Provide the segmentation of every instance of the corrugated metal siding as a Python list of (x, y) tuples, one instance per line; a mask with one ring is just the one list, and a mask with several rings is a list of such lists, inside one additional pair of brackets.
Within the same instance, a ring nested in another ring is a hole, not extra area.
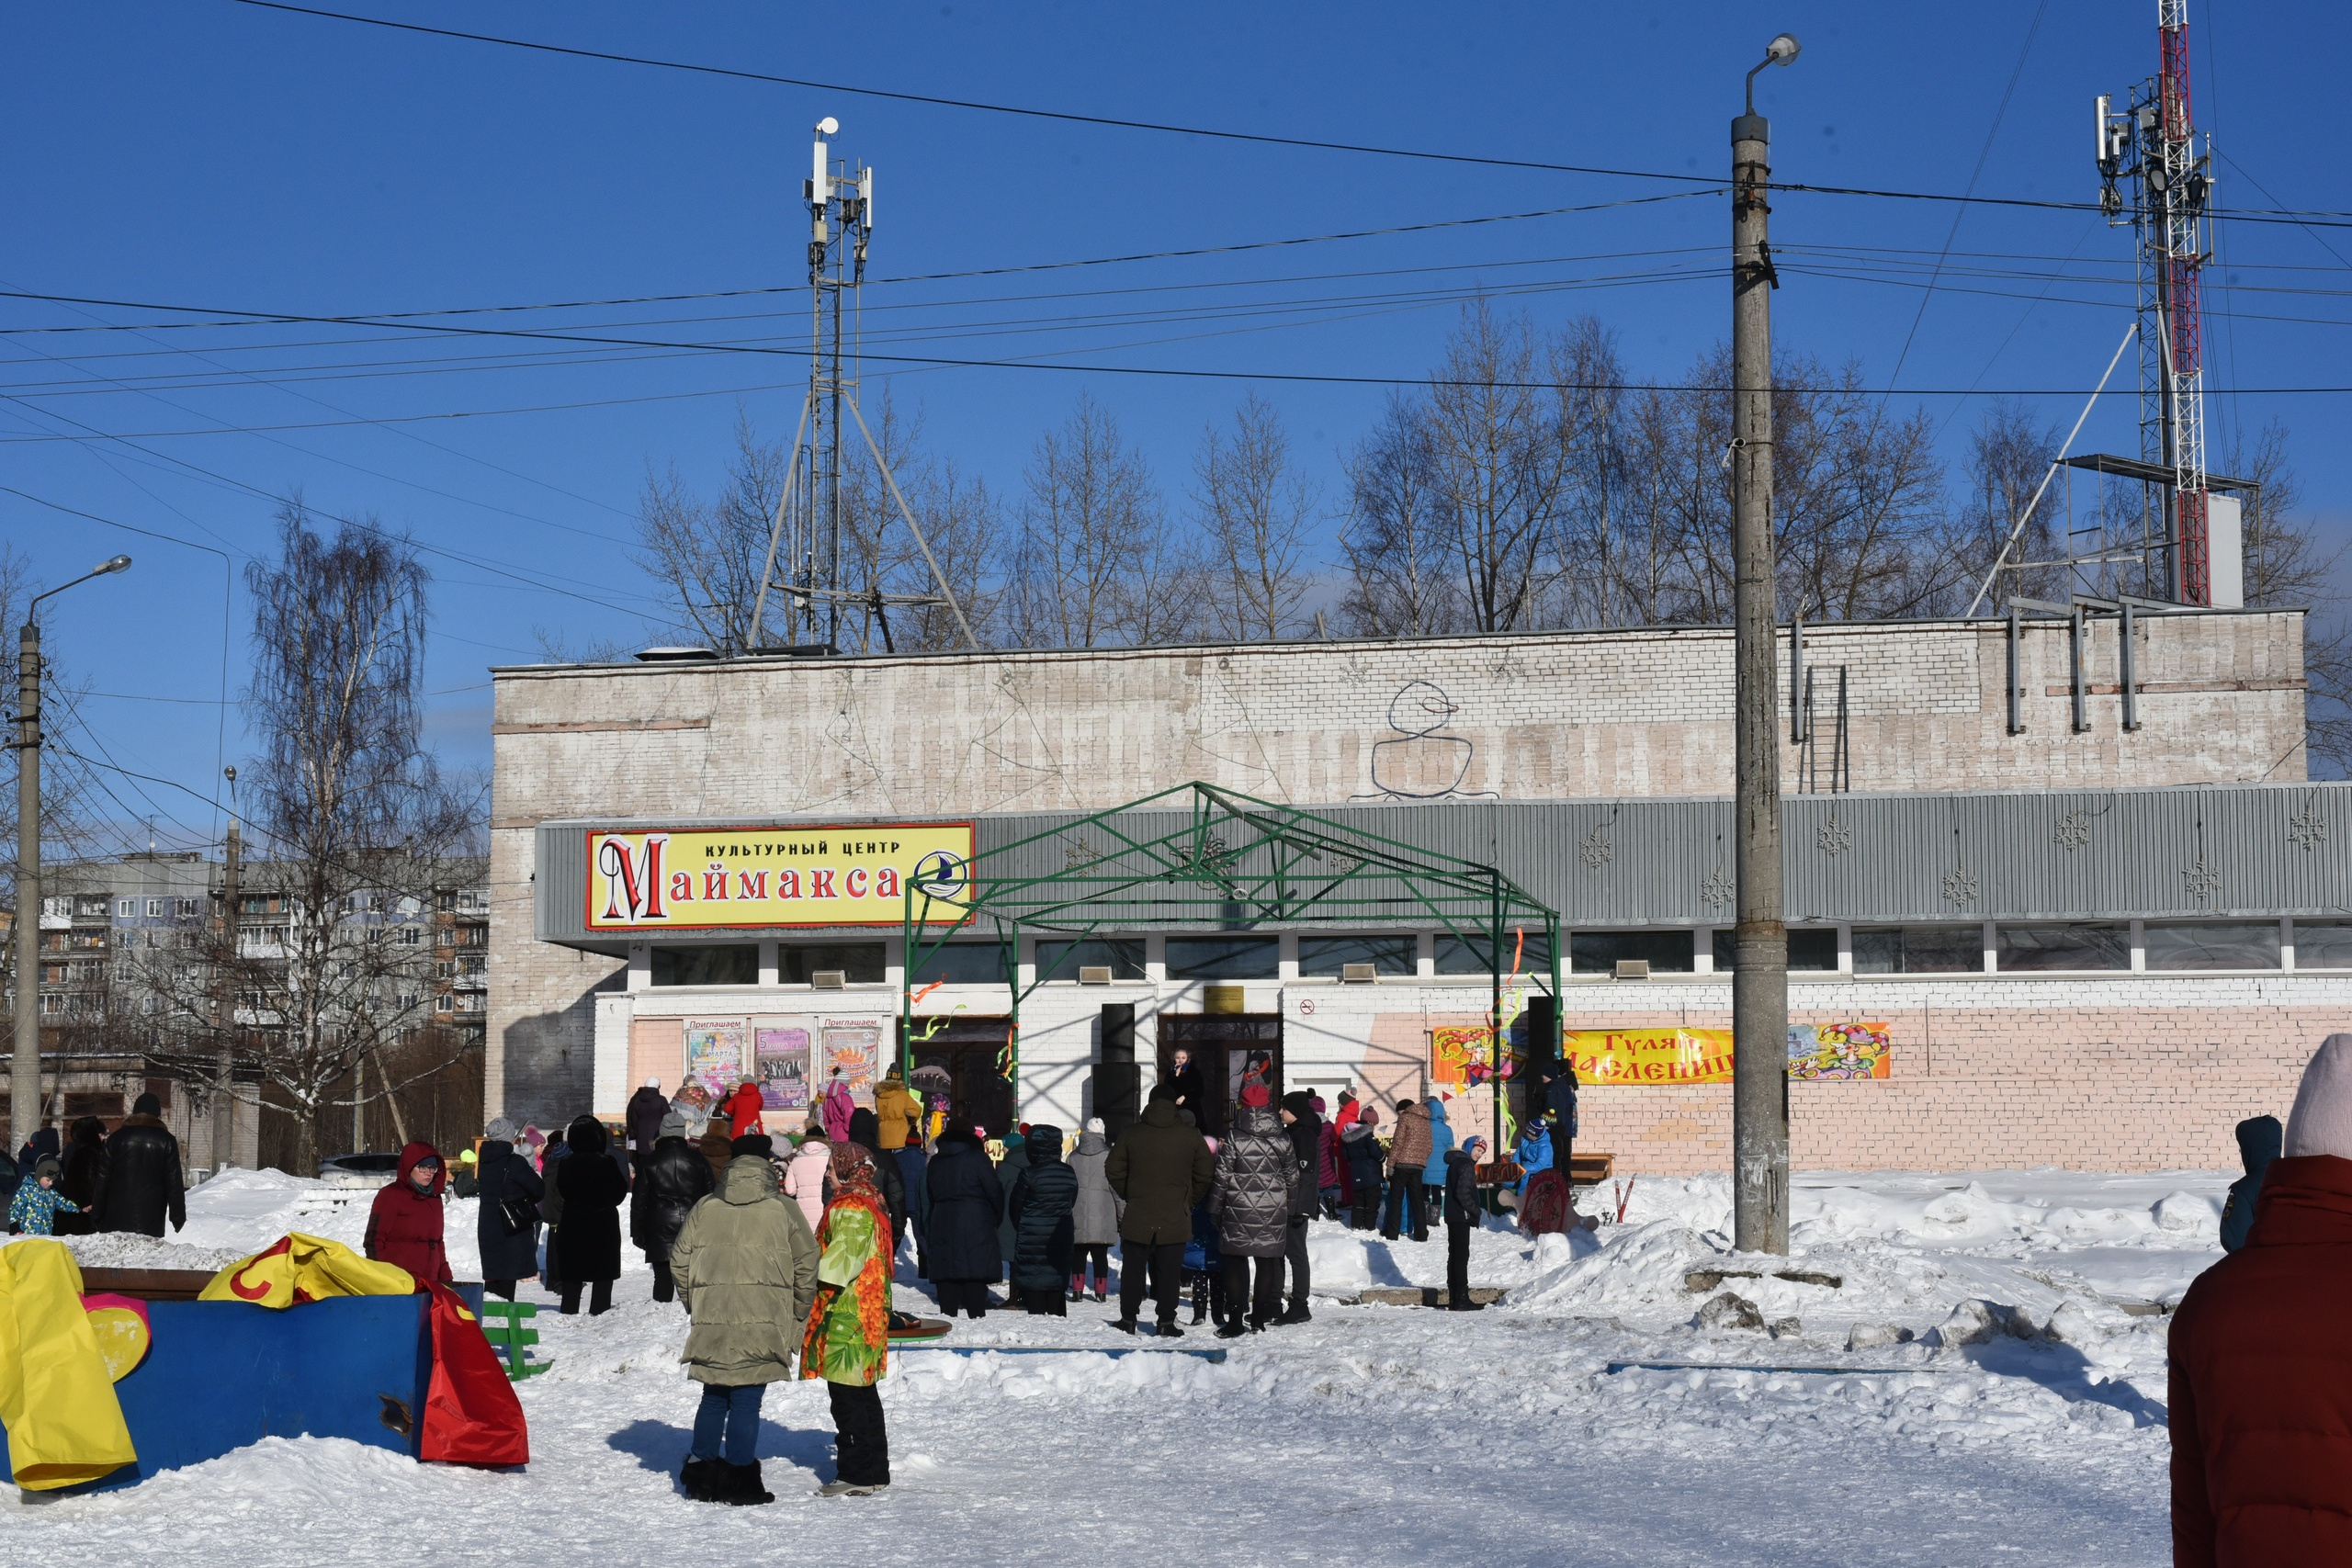
[[(1791, 920), (1887, 922), (2352, 915), (2352, 784), (1950, 795), (1805, 795), (1784, 800), (1785, 905)], [(1729, 904), (1706, 897), (1727, 888), (1733, 873), (1731, 801), (1713, 799), (1360, 805), (1311, 808), (1335, 824), (1499, 870), (1572, 927), (1727, 924)], [(977, 818), (980, 852), (1038, 839), (991, 863), (998, 875), (1044, 876), (1069, 869), (1074, 847), (1102, 857), (1098, 872), (1136, 868), (1082, 813), (1018, 813)], [(649, 823), (573, 820), (537, 829), (537, 926), (542, 941), (583, 941), (586, 831)], [(1185, 827), (1188, 812), (1152, 809), (1123, 818), (1136, 838), (1150, 839)], [(1440, 924), (1400, 905), (1399, 930)], [(847, 826), (886, 818), (822, 818)], [(1402, 895), (1395, 883), (1367, 891)]]

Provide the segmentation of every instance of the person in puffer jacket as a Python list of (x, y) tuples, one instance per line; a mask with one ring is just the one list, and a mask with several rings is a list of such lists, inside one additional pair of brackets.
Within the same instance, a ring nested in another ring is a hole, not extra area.
[(2283, 1129), (2277, 1118), (2267, 1115), (2240, 1121), (2234, 1128), (2245, 1175), (2230, 1187), (2220, 1224), (2220, 1242), (2225, 1252), (2235, 1252), (2244, 1247), (2254, 1222), (2257, 1201), (2267, 1168), (2279, 1156), (2283, 1143)]
[(1377, 1228), (1383, 1190), (1382, 1167), (1385, 1154), (1378, 1139), (1379, 1112), (1376, 1108), (1366, 1103), (1340, 1135), (1341, 1156), (1350, 1168), (1352, 1199), (1350, 1220), (1351, 1229), (1366, 1232)]
[(1061, 1129), (1047, 1125), (1032, 1126), (1024, 1141), (1028, 1159), (1008, 1193), (1007, 1209), (1016, 1229), (1012, 1280), (1022, 1304), (1031, 1314), (1067, 1315), (1064, 1284), (1070, 1269), (1079, 1181), (1077, 1174), (1063, 1159)]
[(1424, 1168), (1423, 1180), (1426, 1190), (1426, 1200), (1433, 1219), (1443, 1214), (1442, 1197), (1447, 1179), (1445, 1155), (1454, 1147), (1455, 1138), (1447, 1118), (1445, 1100), (1441, 1095), (1433, 1093), (1425, 1103), (1429, 1120), (1430, 1151)]
[[(1227, 1318), (1217, 1331), (1220, 1337), (1237, 1337), (1248, 1331), (1262, 1329), (1281, 1315), (1284, 1255), (1296, 1190), (1307, 1179), (1276, 1113), (1263, 1106), (1243, 1105), (1235, 1110), (1231, 1131), (1218, 1150), (1208, 1208), (1217, 1220), (1225, 1269)], [(1250, 1270), (1253, 1258), (1258, 1266), (1253, 1289)], [(1245, 1329), (1242, 1303), (1247, 1300), (1249, 1320)]]
[(1473, 1134), (1461, 1148), (1449, 1150), (1444, 1156), (1447, 1169), (1445, 1202), (1448, 1251), (1448, 1307), (1456, 1311), (1482, 1310), (1482, 1304), (1471, 1301), (1468, 1279), (1469, 1236), (1478, 1224), (1479, 1204), (1476, 1170), (1487, 1149), (1485, 1138)]
[(655, 1137), (639, 1156), (640, 1173), (631, 1197), (630, 1238), (647, 1258), (653, 1276), (652, 1301), (664, 1303), (676, 1298), (670, 1259), (674, 1241), (694, 1207), (717, 1186), (708, 1160), (684, 1138), (685, 1120), (675, 1111), (665, 1111)]

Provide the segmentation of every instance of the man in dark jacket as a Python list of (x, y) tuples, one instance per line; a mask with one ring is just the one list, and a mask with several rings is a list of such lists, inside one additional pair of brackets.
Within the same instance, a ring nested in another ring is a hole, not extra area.
[(127, 1117), (106, 1144), (92, 1206), (99, 1232), (134, 1232), (159, 1238), (164, 1236), (166, 1217), (175, 1230), (186, 1224), (185, 1193), (179, 1147), (175, 1138), (161, 1122), (159, 1097), (148, 1092), (136, 1098), (131, 1116)]
[(1482, 1304), (1471, 1300), (1468, 1280), (1469, 1236), (1477, 1225), (1481, 1203), (1475, 1171), (1487, 1148), (1486, 1138), (1473, 1134), (1462, 1146), (1446, 1151), (1444, 1157), (1447, 1176), (1444, 1205), (1448, 1244), (1448, 1307), (1457, 1311), (1483, 1310)]
[(664, 1303), (676, 1298), (670, 1259), (674, 1240), (695, 1205), (714, 1190), (715, 1182), (708, 1161), (684, 1136), (685, 1123), (684, 1116), (665, 1108), (652, 1147), (645, 1151), (631, 1201), (630, 1240), (645, 1254), (653, 1275), (652, 1300)]
[(661, 1091), (659, 1078), (648, 1078), (627, 1103), (624, 1121), (633, 1165), (639, 1172), (645, 1168), (661, 1135), (662, 1123), (670, 1111), (670, 1101)]
[(513, 1301), (517, 1281), (538, 1273), (539, 1223), (535, 1208), (546, 1195), (546, 1186), (528, 1157), (514, 1150), (516, 1125), (503, 1116), (490, 1121), (479, 1155), (477, 1238), (485, 1291), (504, 1300)]
[(2283, 1127), (2276, 1118), (2267, 1115), (2240, 1121), (2236, 1125), (2235, 1134), (2245, 1175), (2231, 1186), (2220, 1223), (2220, 1242), (2225, 1251), (2235, 1252), (2245, 1245), (2252, 1226), (2266, 1170), (2280, 1154), (2283, 1139)]
[(1025, 1310), (1032, 1314), (1067, 1315), (1064, 1285), (1069, 1273), (1074, 1235), (1073, 1216), (1078, 1192), (1078, 1175), (1063, 1157), (1061, 1128), (1035, 1123), (1026, 1135), (1027, 1162), (1008, 1193), (1008, 1209), (1014, 1224), (1013, 1285)]
[(54, 1235), (90, 1235), (98, 1229), (96, 1207), (100, 1176), (105, 1161), (107, 1133), (103, 1122), (96, 1117), (81, 1117), (72, 1122), (67, 1130), (67, 1142), (61, 1160), (62, 1171), (55, 1189), (72, 1204), (79, 1207), (79, 1213), (61, 1213), (54, 1221)]
[(1307, 1245), (1309, 1222), (1320, 1209), (1323, 1122), (1313, 1108), (1313, 1098), (1306, 1090), (1294, 1091), (1283, 1097), (1280, 1117), (1299, 1168), (1285, 1243), (1285, 1257), (1289, 1277), (1289, 1306), (1275, 1322), (1283, 1325), (1310, 1322), (1309, 1307), (1310, 1272)]
[(1160, 1336), (1179, 1335), (1175, 1323), (1185, 1246), (1192, 1235), (1192, 1209), (1208, 1196), (1215, 1178), (1215, 1162), (1197, 1128), (1179, 1122), (1173, 1090), (1167, 1084), (1154, 1087), (1142, 1119), (1128, 1127), (1111, 1152), (1105, 1170), (1110, 1186), (1126, 1205), (1121, 1223), (1121, 1314), (1114, 1327), (1135, 1334), (1148, 1275)]

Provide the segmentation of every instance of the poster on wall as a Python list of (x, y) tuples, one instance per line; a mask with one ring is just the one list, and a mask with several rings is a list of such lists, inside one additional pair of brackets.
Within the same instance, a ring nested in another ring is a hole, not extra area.
[(806, 1109), (809, 1103), (808, 1072), (811, 1032), (807, 1021), (794, 1020), (771, 1024), (763, 1021), (753, 1027), (754, 1059), (763, 1108), (774, 1110)]
[[(1492, 1031), (1483, 1026), (1441, 1026), (1430, 1029), (1429, 1077), (1434, 1085), (1455, 1089), (1475, 1088), (1488, 1084), (1496, 1077)], [(1515, 1078), (1518, 1058), (1507, 1033), (1500, 1077), (1507, 1082)]]
[(818, 1033), (820, 1051), (816, 1065), (822, 1067), (822, 1086), (829, 1086), (836, 1075), (847, 1085), (854, 1100), (862, 1106), (872, 1106), (876, 1077), (889, 1021), (879, 1018), (825, 1018), (822, 1021)]
[(715, 1100), (722, 1099), (741, 1083), (747, 1075), (745, 1058), (746, 1029), (743, 1020), (688, 1020), (684, 1023), (685, 1078), (702, 1085)]
[[(1574, 1061), (1580, 1084), (1587, 1086), (1672, 1086), (1690, 1084), (1729, 1084), (1733, 1079), (1733, 1033), (1727, 1029), (1664, 1028), (1656, 1030), (1577, 1031), (1567, 1032), (1564, 1046)], [(1891, 1029), (1886, 1022), (1875, 1021), (1790, 1027), (1787, 1039), (1787, 1076), (1792, 1078), (1820, 1082), (1891, 1077)]]

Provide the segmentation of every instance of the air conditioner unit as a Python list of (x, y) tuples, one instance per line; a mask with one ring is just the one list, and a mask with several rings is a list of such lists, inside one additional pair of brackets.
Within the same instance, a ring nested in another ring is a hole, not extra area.
[(838, 969), (811, 971), (810, 983), (814, 989), (842, 989), (845, 985), (845, 971)]
[(1082, 985), (1107, 986), (1113, 983), (1113, 973), (1110, 965), (1081, 965), (1078, 972), (1078, 982)]
[(1647, 980), (1650, 976), (1650, 965), (1648, 960), (1630, 959), (1617, 960), (1614, 966), (1614, 978), (1621, 980), (1637, 979)]
[(1377, 976), (1376, 964), (1369, 963), (1348, 963), (1343, 964), (1340, 977), (1342, 982), (1351, 984), (1374, 982)]

